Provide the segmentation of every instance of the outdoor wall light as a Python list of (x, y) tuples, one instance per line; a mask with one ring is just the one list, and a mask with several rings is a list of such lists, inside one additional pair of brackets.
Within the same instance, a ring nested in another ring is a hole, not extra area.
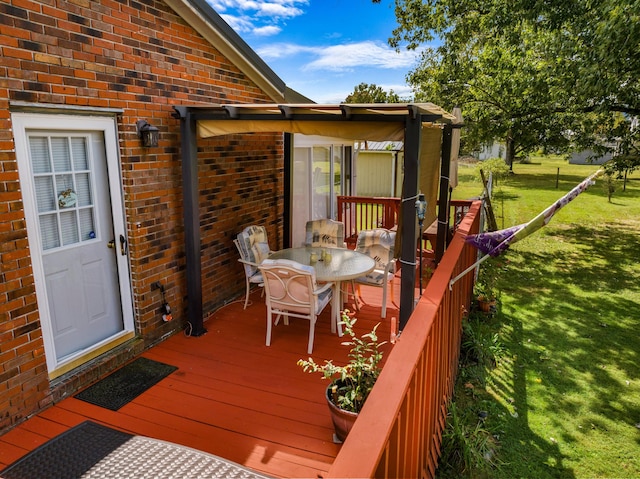
[(159, 139), (159, 129), (156, 127), (150, 124), (145, 120), (139, 120), (136, 122), (137, 132), (139, 137), (142, 141), (142, 145), (145, 147), (157, 147)]
[(419, 194), (417, 199), (415, 203), (417, 217), (421, 225), (422, 225), (422, 221), (424, 220), (426, 212), (426, 203), (424, 194)]

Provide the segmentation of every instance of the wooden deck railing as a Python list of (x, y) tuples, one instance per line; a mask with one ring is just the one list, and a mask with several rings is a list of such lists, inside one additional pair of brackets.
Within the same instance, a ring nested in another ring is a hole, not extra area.
[(473, 274), (466, 275), (450, 288), (450, 280), (475, 261), (477, 252), (472, 246), (465, 244), (464, 235), (478, 232), (480, 219), (481, 201), (472, 203), (467, 215), (460, 222), (458, 229), (418, 303), (396, 345), (389, 355), (383, 370), (359, 417), (325, 478), (434, 478), (440, 451), (442, 432), (445, 424), (448, 402), (452, 395), (458, 364), (463, 316), (470, 306), (473, 284)]
[[(342, 222), (345, 227), (345, 241), (349, 248), (354, 249), (359, 231), (375, 228), (382, 228), (391, 229), (398, 224), (398, 214), (402, 199), (393, 197), (337, 196), (337, 220)], [(468, 210), (471, 202), (455, 200), (451, 201), (450, 222), (452, 230), (456, 230), (457, 226)], [(426, 229), (430, 225), (424, 225)]]
[(350, 248), (354, 248), (359, 231), (377, 228), (382, 228), (391, 229), (398, 224), (398, 214), (401, 202), (400, 198), (388, 197), (337, 196), (337, 219), (345, 224), (345, 240)]

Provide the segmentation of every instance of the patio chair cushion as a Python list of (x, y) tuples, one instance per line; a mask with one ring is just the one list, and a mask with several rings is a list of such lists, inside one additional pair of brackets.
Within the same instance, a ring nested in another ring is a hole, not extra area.
[(323, 246), (341, 248), (346, 247), (344, 240), (344, 223), (329, 219), (310, 220), (306, 224), (306, 234), (305, 245), (308, 246), (319, 247)]
[(262, 279), (259, 271), (258, 266), (263, 260), (269, 256), (270, 250), (268, 243), (266, 228), (262, 226), (254, 225), (245, 228), (237, 237), (239, 246), (242, 252), (241, 256), (247, 261), (254, 264), (244, 264), (246, 274), (252, 283), (262, 283)]
[(388, 272), (385, 279), (385, 271), (383, 270), (374, 269), (373, 271), (364, 276), (359, 277), (355, 280), (360, 283), (371, 284), (381, 286), (385, 283), (390, 281), (394, 278), (394, 273)]
[[(313, 289), (317, 289), (315, 270), (314, 266), (304, 265), (295, 261), (285, 259), (273, 260), (265, 259), (262, 264), (267, 267), (275, 265), (288, 267), (307, 272), (311, 277), (311, 284)], [(290, 289), (289, 294), (301, 303), (313, 301), (313, 290), (309, 290), (304, 283), (299, 283), (295, 281), (288, 285)], [(315, 313), (319, 314), (331, 298), (331, 288), (317, 295), (315, 302)], [(279, 291), (274, 291), (276, 297), (280, 297), (284, 294)], [(292, 310), (299, 310), (299, 308), (291, 307)], [(274, 283), (273, 287), (277, 287), (278, 283)]]
[[(265, 281), (267, 316), (267, 329), (266, 346), (271, 345), (271, 333), (273, 325), (283, 316), (287, 326), (289, 317), (306, 319), (310, 321), (308, 348), (307, 352), (311, 355), (315, 331), (315, 325), (318, 316), (331, 300), (332, 296), (333, 283), (326, 283), (322, 286), (318, 287), (316, 280), (315, 268), (292, 260), (282, 259), (275, 260), (265, 259), (260, 265)], [(275, 323), (272, 317), (276, 316)], [(336, 312), (332, 311), (332, 315)]]
[(396, 233), (382, 228), (360, 231), (357, 242), (356, 250), (373, 258), (376, 262), (376, 268), (370, 275), (375, 276), (376, 270), (383, 272), (394, 259), (395, 247), (395, 241)]
[(364, 254), (374, 259), (376, 265), (373, 271), (355, 279), (356, 283), (379, 287), (383, 287), (383, 303), (381, 313), (382, 318), (386, 318), (387, 285), (391, 284), (391, 292), (393, 298), (393, 281), (395, 274), (395, 246), (396, 232), (381, 228), (377, 228), (370, 230), (364, 230), (359, 232), (356, 247), (356, 251)]

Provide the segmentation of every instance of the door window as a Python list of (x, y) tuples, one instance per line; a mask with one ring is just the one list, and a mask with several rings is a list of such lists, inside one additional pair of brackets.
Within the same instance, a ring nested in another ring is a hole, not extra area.
[(45, 251), (91, 240), (96, 237), (93, 190), (88, 147), (88, 137), (82, 136), (30, 135), (29, 140), (30, 155), (34, 179), (34, 183), (42, 250)]

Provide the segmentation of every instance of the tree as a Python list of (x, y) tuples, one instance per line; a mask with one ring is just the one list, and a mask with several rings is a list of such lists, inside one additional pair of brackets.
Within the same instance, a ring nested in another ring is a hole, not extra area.
[(416, 91), (416, 99), (432, 101), (449, 109), (459, 105), (463, 110), (466, 127), (464, 133), (468, 144), (481, 144), (501, 140), (506, 144), (508, 164), (517, 156), (539, 148), (559, 152), (577, 148), (590, 148), (598, 155), (612, 151), (617, 159), (624, 157), (632, 169), (640, 167), (637, 132), (631, 126), (640, 109), (640, 1), (630, 0), (395, 0), (398, 25), (389, 41), (396, 49), (403, 45), (411, 50), (439, 39), (439, 46), (424, 49), (419, 65), (407, 78)]
[(397, 94), (391, 89), (388, 93), (380, 87), (374, 84), (361, 83), (355, 87), (353, 92), (347, 96), (344, 103), (398, 103), (402, 101)]

